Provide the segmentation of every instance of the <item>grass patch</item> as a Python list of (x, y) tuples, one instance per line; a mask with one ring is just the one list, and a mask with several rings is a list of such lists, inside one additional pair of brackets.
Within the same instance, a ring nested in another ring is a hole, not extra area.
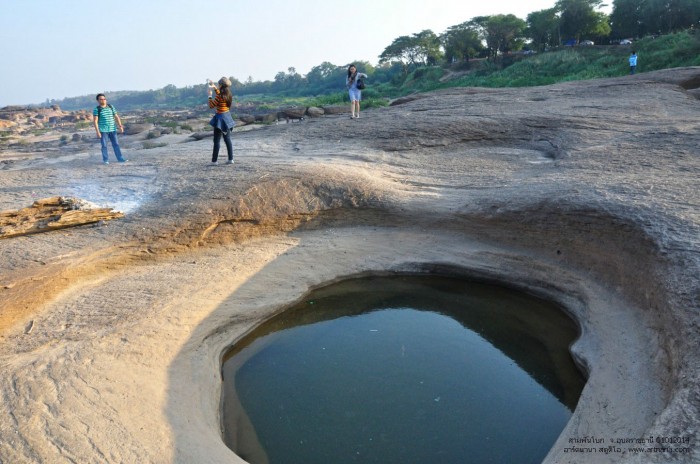
[(144, 141), (142, 144), (144, 149), (152, 149), (167, 146), (167, 143), (161, 142)]
[(34, 136), (39, 136), (44, 135), (50, 132), (53, 129), (47, 128), (42, 128), (38, 129), (34, 129), (29, 132)]

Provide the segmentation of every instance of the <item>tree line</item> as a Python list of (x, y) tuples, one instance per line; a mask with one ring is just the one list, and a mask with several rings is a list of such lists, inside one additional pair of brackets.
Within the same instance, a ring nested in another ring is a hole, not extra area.
[[(512, 14), (475, 17), (462, 23), (450, 27), (440, 35), (428, 29), (412, 35), (398, 37), (383, 50), (376, 66), (366, 61), (357, 61), (355, 65), (369, 75), (372, 86), (366, 93), (370, 97), (378, 85), (386, 84), (398, 87), (402, 84), (409, 72), (424, 66), (468, 65), (470, 60), (476, 58), (496, 59), (510, 53), (524, 50), (540, 51), (585, 39), (600, 43), (613, 43), (621, 39), (668, 33), (700, 27), (700, 0), (613, 0), (611, 15), (600, 12), (604, 0), (557, 0), (552, 8), (531, 12), (524, 21)], [(278, 72), (273, 80), (255, 81), (250, 77), (243, 82), (231, 76), (233, 94), (243, 98), (268, 95), (280, 97), (309, 97), (343, 93), (347, 67), (324, 62), (302, 75), (294, 67)], [(122, 91), (110, 93), (110, 101), (125, 109), (203, 106), (204, 84), (179, 88), (169, 85), (161, 89), (144, 91)], [(82, 109), (94, 106), (94, 95), (47, 101), (46, 105), (58, 104), (65, 109)]]
[[(250, 77), (244, 82), (232, 76), (228, 78), (232, 81), (232, 91), (237, 98), (252, 100), (260, 100), (272, 95), (279, 98), (310, 97), (345, 93), (345, 81), (347, 74), (347, 65), (339, 66), (326, 61), (315, 66), (305, 75), (299, 74), (295, 68), (291, 67), (285, 72), (278, 72), (273, 80), (255, 81)], [(160, 89), (141, 91), (117, 91), (109, 92), (109, 101), (119, 109), (193, 108), (199, 106), (206, 109), (206, 84), (201, 84), (179, 88), (173, 85), (168, 85)], [(397, 82), (403, 78), (403, 67), (396, 63), (385, 63), (375, 66), (365, 60), (354, 63), (367, 74), (371, 76), (373, 84)], [(56, 104), (66, 110), (90, 109), (96, 105), (93, 94), (59, 99), (47, 99), (44, 103), (45, 107)]]
[(531, 12), (524, 21), (512, 14), (475, 17), (468, 21), (450, 27), (443, 33), (439, 35), (428, 29), (415, 34), (396, 38), (380, 55), (380, 62), (400, 62), (408, 69), (417, 66), (441, 64), (451, 64), (479, 57), (493, 58), (526, 48), (535, 51), (540, 51), (565, 44), (574, 44), (584, 39), (599, 43), (615, 43), (622, 39), (643, 37), (652, 34), (665, 34), (700, 26), (700, 0), (613, 0), (613, 7), (610, 16), (598, 10), (603, 6), (603, 0), (558, 0), (552, 8)]

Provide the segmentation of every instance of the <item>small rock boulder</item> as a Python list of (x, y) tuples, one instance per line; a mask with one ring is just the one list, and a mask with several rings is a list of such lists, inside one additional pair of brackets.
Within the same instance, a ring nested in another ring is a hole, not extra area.
[(213, 132), (197, 132), (192, 134), (188, 137), (194, 138), (194, 139), (199, 141), (204, 139), (213, 137)]
[(289, 107), (285, 108), (281, 111), (287, 119), (302, 119), (306, 113), (307, 107), (295, 106), (293, 107)]
[(255, 122), (256, 121), (256, 117), (252, 115), (248, 114), (241, 114), (238, 116), (238, 120), (246, 124), (251, 124)]
[(127, 123), (124, 129), (124, 135), (134, 135), (149, 131), (153, 129), (155, 125), (148, 123)]
[(332, 105), (328, 106), (323, 106), (322, 108), (324, 112), (324, 114), (329, 115), (341, 114), (350, 113), (350, 109), (349, 105)]
[(314, 118), (323, 116), (325, 113), (324, 109), (319, 107), (309, 107), (307, 110), (306, 114), (310, 117)]
[(255, 116), (255, 120), (262, 123), (267, 124), (271, 124), (277, 121), (278, 119), (277, 112), (272, 113), (260, 114), (259, 114)]

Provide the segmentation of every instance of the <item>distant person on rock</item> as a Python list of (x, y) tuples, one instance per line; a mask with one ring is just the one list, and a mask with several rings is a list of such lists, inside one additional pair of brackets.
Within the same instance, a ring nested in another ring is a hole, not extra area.
[[(349, 93), (349, 97), (351, 102), (351, 119), (358, 118), (360, 117), (360, 111), (361, 91), (364, 87), (361, 79), (368, 78), (366, 74), (358, 72), (355, 65), (353, 64), (349, 65), (346, 83)], [(358, 79), (359, 81), (359, 88), (358, 85)]]
[[(218, 160), (218, 155), (220, 148), (220, 141), (223, 135), (228, 154), (228, 159), (227, 164), (234, 164), (231, 137), (231, 132), (235, 124), (229, 110), (231, 106), (233, 97), (230, 89), (231, 85), (231, 81), (226, 77), (222, 77), (218, 82), (218, 86), (208, 79), (208, 104), (210, 108), (216, 108), (216, 115), (210, 120), (210, 125), (214, 127), (214, 141), (212, 159), (212, 164), (216, 164)], [(215, 98), (212, 94), (215, 93)]]
[(637, 56), (636, 51), (632, 51), (630, 57), (629, 56), (630, 75), (634, 75), (636, 71), (637, 61)]
[(97, 136), (101, 142), (101, 151), (104, 164), (109, 164), (108, 157), (107, 139), (110, 140), (118, 162), (123, 163), (129, 161), (122, 156), (117, 136), (116, 127), (123, 133), (124, 129), (119, 116), (113, 105), (107, 103), (107, 100), (104, 94), (100, 93), (96, 97), (98, 104), (93, 111), (93, 122)]

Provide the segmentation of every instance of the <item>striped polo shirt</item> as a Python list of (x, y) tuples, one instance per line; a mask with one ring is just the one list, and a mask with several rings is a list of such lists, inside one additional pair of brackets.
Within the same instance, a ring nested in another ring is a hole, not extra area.
[(229, 108), (224, 97), (220, 93), (218, 89), (216, 89), (216, 97), (214, 98), (209, 97), (208, 104), (210, 108), (216, 108), (218, 114), (229, 112)]
[(97, 118), (99, 113), (98, 127), (100, 131), (105, 133), (112, 132), (116, 131), (115, 119), (116, 109), (112, 106), (108, 105), (101, 108), (96, 106), (93, 111), (93, 116)]

